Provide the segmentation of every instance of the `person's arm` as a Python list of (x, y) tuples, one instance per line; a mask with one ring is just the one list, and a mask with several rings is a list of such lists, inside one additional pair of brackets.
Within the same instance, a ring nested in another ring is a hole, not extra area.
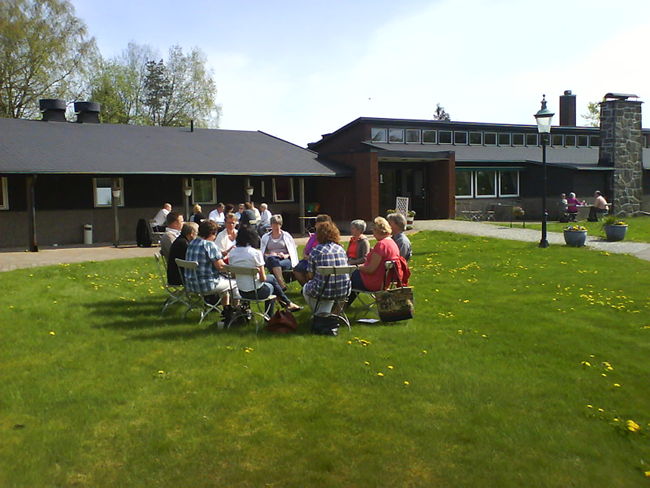
[(348, 259), (348, 263), (351, 265), (360, 265), (365, 263), (367, 255), (369, 251), (369, 244), (367, 239), (358, 239), (357, 244), (356, 257)]
[(381, 256), (377, 253), (373, 253), (370, 258), (366, 263), (362, 265), (358, 268), (360, 272), (367, 274), (372, 274), (376, 271), (379, 266), (381, 262)]
[(257, 267), (258, 271), (259, 279), (260, 282), (265, 282), (266, 280), (266, 276), (265, 269), (264, 265), (262, 265)]
[(216, 270), (220, 272), (224, 270), (225, 264), (223, 260), (224, 259), (217, 259), (213, 261), (212, 260), (213, 266), (214, 266)]

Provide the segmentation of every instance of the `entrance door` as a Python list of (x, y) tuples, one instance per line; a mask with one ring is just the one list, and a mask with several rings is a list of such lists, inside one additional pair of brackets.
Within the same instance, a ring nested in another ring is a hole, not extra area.
[(385, 215), (386, 209), (395, 209), (395, 200), (397, 196), (409, 197), (409, 209), (416, 211), (416, 218), (421, 219), (426, 219), (430, 218), (427, 194), (426, 189), (426, 168), (422, 165), (413, 165), (405, 166), (394, 163), (381, 163), (380, 168), (380, 211)]

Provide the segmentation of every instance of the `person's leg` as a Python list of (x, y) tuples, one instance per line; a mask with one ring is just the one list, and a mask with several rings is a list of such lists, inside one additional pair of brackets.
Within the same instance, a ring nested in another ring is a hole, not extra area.
[[(361, 276), (361, 271), (357, 270), (350, 275), (351, 281), (351, 288), (354, 290), (366, 290), (366, 288), (363, 283)], [(355, 291), (352, 291), (350, 294), (347, 302), (349, 307), (353, 303), (358, 295)]]
[(284, 290), (283, 290), (275, 277), (271, 275), (267, 275), (266, 282), (268, 284), (272, 287), (274, 294), (278, 297), (278, 301), (283, 305), (291, 310), (299, 310), (300, 308), (297, 304), (293, 303), (286, 294)]
[[(273, 288), (270, 284), (265, 282), (256, 290), (244, 292), (245, 291), (240, 291), (240, 295), (241, 295), (243, 299), (261, 300), (266, 298), (273, 294)], [(274, 305), (273, 300), (267, 300), (265, 303), (265, 310), (268, 315), (273, 315)]]
[(283, 290), (286, 289), (286, 284), (285, 284), (282, 272), (282, 260), (276, 256), (266, 256), (265, 261), (266, 268), (268, 269), (277, 280)]
[(300, 284), (302, 286), (308, 281), (307, 277), (308, 261), (305, 259), (301, 259), (293, 270), (294, 276), (295, 278)]

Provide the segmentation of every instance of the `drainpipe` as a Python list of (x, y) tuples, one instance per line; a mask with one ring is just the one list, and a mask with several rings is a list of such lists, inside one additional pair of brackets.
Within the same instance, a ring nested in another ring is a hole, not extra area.
[(36, 235), (36, 225), (35, 202), (35, 184), (37, 175), (28, 175), (26, 179), (27, 212), (28, 220), (28, 248), (30, 252), (38, 252), (38, 247)]

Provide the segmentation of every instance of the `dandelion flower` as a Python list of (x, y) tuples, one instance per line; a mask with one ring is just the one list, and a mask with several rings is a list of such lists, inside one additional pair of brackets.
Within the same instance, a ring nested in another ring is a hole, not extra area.
[(580, 364), (586, 367), (591, 367), (591, 363), (587, 361), (582, 361)]
[(385, 375), (381, 372), (379, 372), (378, 371), (377, 376), (382, 377)]
[(409, 386), (410, 384), (410, 382), (406, 380), (402, 383), (406, 386)]
[(369, 366), (370, 364), (370, 362), (368, 361), (364, 361), (364, 365)]
[(603, 413), (604, 411), (604, 409), (600, 408), (596, 409), (599, 410), (597, 411)]
[(427, 354), (429, 352), (426, 350), (422, 350), (423, 355), (424, 354)]
[(634, 432), (638, 432), (640, 429), (640, 427), (635, 421), (631, 420), (627, 420), (626, 423), (626, 427), (629, 431)]
[(159, 369), (158, 374), (163, 375), (161, 374), (165, 374), (165, 371), (164, 370), (160, 370)]
[(52, 336), (56, 335), (55, 331), (49, 331), (49, 335), (53, 335)]
[(615, 383), (612, 385), (616, 388), (620, 388), (621, 386), (620, 384), (616, 383)]
[(593, 409), (593, 406), (591, 404), (587, 404), (586, 407), (592, 409)]
[(387, 368), (391, 370), (395, 369), (394, 368), (394, 366), (392, 365), (388, 365)]

